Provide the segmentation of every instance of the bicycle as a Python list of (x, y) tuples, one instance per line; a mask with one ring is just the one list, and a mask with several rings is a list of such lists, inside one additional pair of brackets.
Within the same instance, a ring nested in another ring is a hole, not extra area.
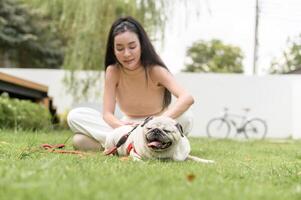
[[(225, 107), (222, 116), (214, 118), (208, 121), (207, 126), (206, 128), (208, 137), (217, 138), (228, 138), (232, 128), (235, 128), (236, 133), (236, 137), (239, 133), (244, 135), (246, 139), (250, 138), (263, 139), (266, 137), (267, 131), (267, 126), (266, 122), (262, 119), (258, 118), (250, 118), (249, 119), (248, 114), (250, 110), (249, 108), (242, 109), (246, 112), (245, 113), (244, 115), (232, 114), (228, 113), (229, 108)], [(240, 118), (240, 123), (236, 123), (238, 122), (233, 118)]]

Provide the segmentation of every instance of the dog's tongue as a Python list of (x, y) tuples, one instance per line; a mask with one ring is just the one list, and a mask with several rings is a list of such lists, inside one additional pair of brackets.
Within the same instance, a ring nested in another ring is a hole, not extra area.
[(155, 147), (160, 148), (162, 145), (162, 143), (158, 141), (155, 141), (148, 143), (148, 147)]

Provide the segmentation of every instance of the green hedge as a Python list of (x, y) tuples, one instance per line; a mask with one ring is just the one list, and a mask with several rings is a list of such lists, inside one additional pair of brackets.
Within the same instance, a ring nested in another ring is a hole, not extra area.
[(3, 129), (9, 128), (26, 130), (47, 129), (51, 127), (51, 117), (50, 113), (44, 106), (25, 100), (13, 99), (8, 97), (4, 95), (0, 95), (0, 128)]

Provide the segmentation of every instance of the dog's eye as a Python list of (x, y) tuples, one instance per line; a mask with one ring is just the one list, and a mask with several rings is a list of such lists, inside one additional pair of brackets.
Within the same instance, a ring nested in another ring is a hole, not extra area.
[(169, 130), (163, 129), (163, 131), (167, 133), (171, 133), (171, 131)]

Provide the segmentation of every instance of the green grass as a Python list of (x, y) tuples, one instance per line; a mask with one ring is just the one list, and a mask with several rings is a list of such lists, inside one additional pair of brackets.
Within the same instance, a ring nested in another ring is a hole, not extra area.
[[(153, 160), (140, 163), (113, 157), (106, 157), (99, 153), (91, 153), (85, 156), (55, 154), (39, 149), (39, 145), (43, 143), (62, 143), (71, 133), (67, 131), (48, 133), (1, 131), (0, 136), (0, 200), (24, 199), (35, 200), (69, 200), (84, 199), (88, 200), (97, 199), (135, 199), (140, 200), (151, 199), (155, 200), (162, 199), (228, 199), (232, 200), (237, 199), (277, 199), (281, 200), (288, 199), (301, 199), (301, 141), (287, 140), (283, 142), (261, 141), (246, 141), (242, 142), (227, 140), (215, 140), (204, 138), (198, 139), (190, 138), (192, 146), (192, 154), (206, 158), (215, 160), (216, 164), (212, 165), (200, 164), (191, 161), (185, 162), (168, 162)], [(71, 149), (70, 140), (66, 148)]]

